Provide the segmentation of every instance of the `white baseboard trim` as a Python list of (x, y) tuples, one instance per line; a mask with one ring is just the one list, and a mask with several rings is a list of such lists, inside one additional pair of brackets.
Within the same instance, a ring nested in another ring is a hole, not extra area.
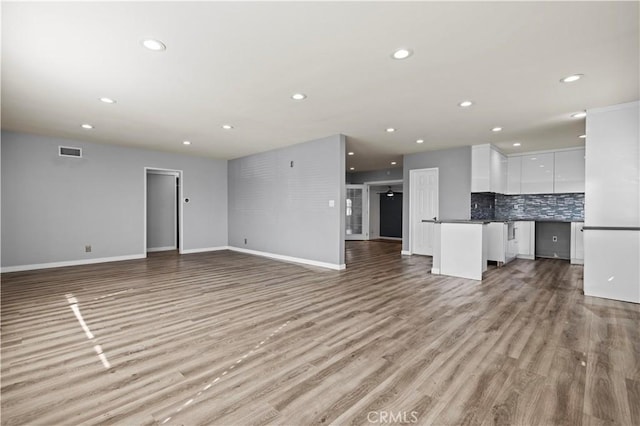
[(0, 272), (5, 273), (33, 270), (74, 266), (86, 265), (90, 264), (112, 262), (129, 260), (140, 259), (144, 259), (147, 254), (137, 254), (135, 255), (117, 256), (111, 257), (86, 259), (70, 261), (66, 261), (46, 263), (12, 266), (4, 267), (0, 268)]
[(408, 250), (402, 250), (401, 253), (401, 255), (412, 255), (412, 252)]
[(225, 250), (229, 250), (231, 248), (228, 246), (220, 246), (216, 247), (199, 248), (193, 249), (183, 249), (180, 254), (188, 254), (206, 252)]
[(520, 255), (520, 254), (516, 256), (518, 259), (535, 260), (535, 255)]
[(176, 250), (178, 248), (175, 246), (168, 246), (164, 247), (148, 248), (146, 249), (147, 253), (151, 252), (168, 251), (172, 250)]
[(229, 246), (228, 249), (233, 251), (260, 256), (283, 261), (303, 264), (336, 270), (342, 270), (346, 269), (346, 264), (335, 264), (317, 261), (272, 253)]
[(440, 268), (432, 268), (431, 270), (431, 274), (436, 275), (440, 275)]
[(584, 259), (580, 259), (572, 258), (570, 261), (571, 265), (572, 264), (584, 265)]

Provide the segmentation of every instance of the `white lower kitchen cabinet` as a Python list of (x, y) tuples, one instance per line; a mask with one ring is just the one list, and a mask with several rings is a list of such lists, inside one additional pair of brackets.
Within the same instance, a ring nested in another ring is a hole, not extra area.
[(517, 254), (517, 248), (518, 246), (514, 231), (515, 231), (513, 222), (493, 222), (488, 224), (487, 229), (488, 251), (487, 260), (498, 262), (498, 266), (509, 262), (515, 258)]
[(584, 236), (582, 228), (583, 228), (584, 224), (583, 222), (571, 222), (571, 264), (584, 264)]
[(535, 259), (535, 221), (517, 221), (515, 224), (515, 236), (517, 243), (517, 257), (519, 258), (533, 260)]

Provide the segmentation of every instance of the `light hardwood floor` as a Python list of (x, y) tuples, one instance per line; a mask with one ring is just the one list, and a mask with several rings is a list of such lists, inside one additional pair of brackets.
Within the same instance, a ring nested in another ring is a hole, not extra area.
[(609, 424), (640, 425), (640, 305), (582, 296), (582, 268), (559, 260), (515, 261), (500, 269), (490, 268), (483, 282), (429, 275), (430, 257), (400, 256), (400, 245), (387, 242), (347, 242), (347, 271), (329, 271), (226, 251), (178, 256), (172, 253), (157, 253), (141, 260), (2, 275), (2, 357), (1, 412), (3, 425), (142, 424), (296, 425), (417, 423), (424, 424), (604, 425)]

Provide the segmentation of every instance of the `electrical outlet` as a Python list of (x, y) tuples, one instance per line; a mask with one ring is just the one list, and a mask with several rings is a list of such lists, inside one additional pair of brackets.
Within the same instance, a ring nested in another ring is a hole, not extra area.
[(246, 246), (247, 242), (247, 238), (244, 239), (244, 243)]
[(557, 242), (558, 241), (557, 236), (553, 236), (552, 239), (553, 242)]
[(92, 246), (90, 245), (85, 245), (85, 252), (87, 253), (92, 252)]

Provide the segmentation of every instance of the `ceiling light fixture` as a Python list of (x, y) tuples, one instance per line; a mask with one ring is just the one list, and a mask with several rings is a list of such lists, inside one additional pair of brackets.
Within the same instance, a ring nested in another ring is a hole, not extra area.
[(395, 50), (392, 55), (393, 60), (394, 59), (399, 60), (405, 59), (409, 57), (413, 54), (412, 50), (405, 48), (402, 48)]
[(85, 123), (80, 126), (84, 129), (94, 129), (94, 126), (90, 124)]
[(583, 111), (581, 112), (575, 113), (570, 116), (573, 118), (582, 118), (586, 117), (587, 113)]
[(514, 148), (515, 147), (517, 147), (521, 146), (521, 143), (513, 143)]
[(162, 42), (158, 40), (154, 39), (146, 39), (142, 41), (142, 45), (146, 48), (153, 51), (162, 51), (166, 50), (166, 45)]
[(499, 132), (503, 130), (503, 128), (501, 127), (495, 127), (490, 130), (493, 132)]
[(389, 127), (390, 128), (386, 128), (385, 131), (389, 133), (392, 133), (396, 131), (396, 129), (395, 128)]
[(393, 161), (389, 164), (394, 165), (398, 164), (397, 163), (396, 161)]
[(569, 76), (568, 76), (560, 80), (560, 82), (564, 83), (568, 83), (577, 81), (583, 77), (585, 76), (582, 74), (574, 74)]
[(111, 104), (113, 104), (117, 102), (113, 99), (106, 97), (101, 97), (99, 100), (104, 103)]
[(582, 134), (584, 135), (580, 135), (579, 138), (584, 139), (586, 138), (586, 134)]
[(296, 93), (291, 96), (291, 98), (294, 100), (298, 101), (303, 100), (307, 97), (305, 94), (301, 93)]
[(424, 140), (423, 139), (420, 139), (416, 140), (417, 145), (418, 144), (420, 144), (424, 143)]
[(390, 185), (388, 191), (385, 192), (387, 193), (385, 193), (387, 197), (393, 197), (394, 195), (394, 193)]
[(184, 145), (190, 145), (191, 143), (190, 141), (186, 140), (182, 142)]
[(350, 167), (351, 172), (352, 171), (356, 169), (354, 167)]
[(353, 156), (354, 154), (354, 152), (348, 152), (349, 157), (350, 156)]
[(475, 102), (468, 100), (464, 100), (466, 101), (462, 101), (457, 105), (464, 108), (472, 106), (474, 103)]
[(225, 124), (221, 126), (224, 130), (230, 130), (234, 128), (233, 126), (228, 124)]

